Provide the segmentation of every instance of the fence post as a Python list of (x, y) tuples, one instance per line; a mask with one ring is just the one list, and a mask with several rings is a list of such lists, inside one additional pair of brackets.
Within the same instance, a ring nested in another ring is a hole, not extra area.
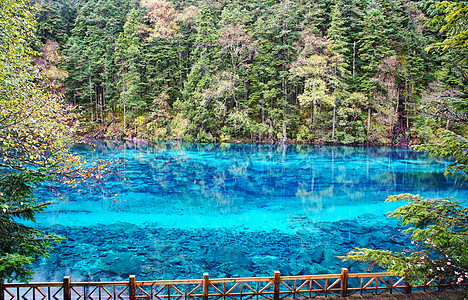
[(203, 300), (208, 300), (208, 299), (209, 291), (208, 293), (209, 287), (209, 273), (204, 273), (203, 276)]
[(346, 268), (342, 268), (341, 271), (341, 294), (340, 292), (341, 297), (346, 297), (348, 294), (348, 269)]
[(404, 287), (404, 294), (411, 294), (412, 290), (411, 284), (410, 286), (408, 279), (407, 281), (406, 277), (405, 276), (404, 282), (405, 286)]
[(63, 279), (63, 299), (66, 300), (71, 300), (71, 277), (69, 276), (65, 276)]
[(0, 279), (0, 300), (5, 300), (4, 289), (4, 280), (2, 279)]
[(281, 275), (280, 271), (275, 271), (274, 274), (274, 290), (273, 299), (275, 300), (279, 300), (280, 290), (280, 275)]
[(129, 278), (129, 299), (131, 300), (135, 300), (136, 298), (136, 286), (135, 279), (136, 281), (135, 275), (130, 275)]

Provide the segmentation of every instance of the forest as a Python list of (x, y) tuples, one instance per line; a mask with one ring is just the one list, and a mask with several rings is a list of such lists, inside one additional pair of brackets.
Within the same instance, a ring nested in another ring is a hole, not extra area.
[(443, 42), (449, 32), (440, 16), (444, 15), (444, 8), (424, 1), (392, 0), (246, 0), (242, 1), (184, 0), (38, 0), (37, 22), (38, 49), (43, 55), (36, 61), (50, 76), (50, 90), (81, 109), (83, 134), (89, 137), (114, 139), (139, 138), (153, 141), (176, 140), (200, 142), (321, 143), (406, 146), (434, 141), (440, 127), (465, 135), (466, 126), (460, 117), (460, 100), (466, 97), (467, 80), (466, 51)]
[[(51, 249), (65, 238), (20, 223), (31, 222), (51, 203), (34, 198), (36, 187), (47, 187), (51, 197), (59, 197), (52, 188), (62, 185), (79, 193), (81, 186), (102, 191), (106, 180), (119, 177), (120, 162), (100, 158), (93, 162), (84, 160), (70, 146), (81, 142), (80, 136), (113, 139), (177, 140), (202, 142), (319, 143), (405, 146), (419, 144), (412, 148), (447, 161), (445, 175), (453, 172), (468, 179), (468, 104), (467, 97), (468, 3), (450, 1), (432, 2), (391, 0), (229, 1), (102, 0), (1, 0), (0, 8), (0, 288), (5, 280), (32, 280), (31, 263), (39, 257), (48, 255)], [(387, 202), (403, 201), (407, 203), (388, 215), (400, 221), (420, 251), (404, 253), (357, 248), (340, 259), (370, 262), (415, 282), (429, 276), (450, 276), (458, 284), (468, 279), (467, 207), (450, 198), (425, 199), (418, 195), (404, 194), (388, 197)]]

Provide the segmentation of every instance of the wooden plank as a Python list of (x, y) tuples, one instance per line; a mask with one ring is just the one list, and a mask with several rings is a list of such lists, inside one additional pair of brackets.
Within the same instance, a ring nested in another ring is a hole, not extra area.
[(109, 298), (113, 296), (112, 293), (110, 293), (105, 287), (101, 287), (99, 288), (103, 290), (108, 294)]
[(209, 275), (208, 273), (204, 273), (203, 276), (203, 300), (208, 300), (208, 291), (210, 282), (209, 279)]
[[(289, 293), (290, 292), (294, 292), (294, 288), (292, 288), (284, 282), (282, 281), (281, 280), (281, 284), (285, 286), (289, 291), (289, 292), (287, 291), (285, 291)], [(295, 284), (295, 281), (294, 282)]]
[(392, 294), (394, 286), (393, 283), (393, 277), (394, 279), (393, 275), (391, 278), (390, 276), (390, 283), (391, 289), (390, 290), (390, 294)]
[(71, 277), (69, 276), (65, 276), (63, 279), (63, 299), (66, 300), (71, 300)]
[(294, 281), (293, 290), (294, 288), (293, 299), (297, 298), (296, 297), (296, 294), (297, 282), (295, 279)]
[[(148, 297), (150, 297), (150, 294), (148, 293), (139, 286), (136, 286), (136, 289), (141, 291), (142, 292)], [(101, 299), (100, 297), (99, 299)]]
[(118, 298), (123, 299), (123, 298), (122, 294), (128, 289), (128, 285), (117, 295), (116, 295)]
[(129, 278), (129, 297), (130, 300), (135, 300), (136, 298), (136, 294), (135, 275), (130, 275)]
[(273, 299), (275, 300), (279, 300), (280, 284), (281, 282), (280, 273), (279, 271), (275, 271), (274, 274), (274, 280), (273, 295)]
[(237, 282), (236, 284), (229, 289), (226, 293), (228, 295), (230, 295), (235, 288), (241, 283)]
[(266, 282), (271, 281), (275, 278), (271, 277), (252, 277), (250, 278), (226, 278), (210, 279), (210, 282), (215, 283), (228, 283), (247, 282)]
[[(244, 297), (244, 300), (251, 298), (281, 299), (288, 295), (294, 297), (298, 294), (312, 296), (333, 294), (347, 296), (357, 293), (369, 292), (377, 294), (392, 293), (398, 289), (404, 292), (408, 292), (409, 284), (403, 284), (405, 277), (395, 276), (388, 273), (346, 273), (343, 268), (342, 274), (309, 275), (293, 276), (281, 276), (279, 272), (270, 277), (223, 278), (211, 279), (204, 274), (203, 279), (175, 280), (140, 281), (130, 279), (126, 282), (71, 282), (71, 280), (61, 282), (13, 283), (2, 283), (0, 291), (1, 300), (5, 300), (8, 295), (13, 297), (8, 289), (17, 290), (17, 300), (29, 294), (28, 298), (50, 300), (57, 300), (59, 293), (64, 295), (64, 300), (71, 300), (71, 293), (76, 293), (74, 296), (87, 298), (93, 296), (100, 299), (104, 297), (112, 298), (127, 298), (124, 294), (128, 287), (129, 300), (135, 300), (142, 297), (150, 297), (169, 298), (172, 287), (177, 296), (186, 298), (201, 297), (205, 300), (209, 297), (217, 297), (222, 296), (230, 298), (237, 296)], [(426, 280), (424, 284), (414, 287), (443, 290), (448, 288), (461, 289), (466, 288), (467, 283), (458, 284), (440, 277)], [(357, 287), (349, 286), (348, 278), (359, 278), (361, 283)], [(151, 286), (151, 295), (143, 290), (144, 286)], [(138, 287), (145, 295), (137, 297), (136, 292)], [(164, 288), (168, 289), (167, 295), (158, 295)], [(153, 294), (153, 288), (164, 287), (158, 292)], [(123, 287), (122, 291), (117, 295), (116, 287)], [(84, 288), (83, 296), (76, 291)], [(326, 281), (324, 288), (318, 281)], [(240, 292), (234, 292), (235, 287), (240, 287)], [(197, 287), (190, 291), (189, 284)], [(24, 294), (20, 294), (20, 289), (27, 290)], [(224, 289), (219, 288), (214, 285), (224, 285)], [(226, 284), (235, 284), (230, 288), (226, 287)], [(210, 293), (209, 288), (210, 284), (214, 288)], [(281, 292), (281, 283), (285, 286)], [(99, 295), (95, 295), (97, 290), (99, 291)], [(314, 288), (315, 283), (319, 288)], [(114, 290), (113, 294), (108, 291)], [(90, 292), (86, 293), (88, 287)], [(197, 289), (201, 290), (195, 294)], [(245, 283), (246, 288), (242, 289)], [(375, 285), (372, 284), (375, 279)]]
[[(266, 286), (262, 288), (263, 289), (259, 291), (259, 294), (266, 294), (262, 292), (264, 291), (273, 284), (274, 281), (273, 280), (269, 282)], [(267, 292), (265, 293), (271, 294), (271, 292)]]
[(79, 297), (83, 297), (83, 295), (82, 295), (72, 286), (71, 285), (71, 290), (75, 292)]
[(185, 296), (185, 294), (176, 287), (177, 286), (171, 285), (172, 288), (177, 291), (180, 295), (181, 296)]
[(326, 278), (325, 281), (325, 287), (324, 294), (326, 298), (328, 291), (328, 278)]
[(256, 294), (258, 292), (254, 290), (256, 289), (253, 289), (250, 285), (245, 282), (243, 284), (254, 293)]
[[(240, 283), (240, 299), (242, 300), (243, 294), (243, 283)], [(248, 293), (245, 294), (248, 295)]]
[(2, 279), (0, 279), (0, 300), (5, 300), (5, 295), (4, 280)]
[(342, 268), (341, 271), (341, 289), (340, 293), (341, 297), (346, 297), (348, 294), (348, 269), (344, 268)]
[(412, 290), (411, 285), (410, 285), (408, 280), (405, 277), (404, 281), (405, 285), (404, 290), (404, 294), (411, 294)]
[[(217, 287), (211, 283), (210, 282), (210, 286), (215, 289), (215, 290), (219, 292), (218, 296), (219, 295), (224, 295), (222, 291)], [(212, 293), (211, 295), (213, 295)]]
[[(281, 277), (283, 281), (294, 280), (307, 280), (326, 279), (335, 279), (340, 277), (342, 275), (340, 274), (323, 274), (321, 275), (310, 275), (290, 276), (283, 276)], [(369, 274), (367, 273), (362, 273), (365, 274)]]
[(71, 282), (71, 286), (76, 287), (104, 287), (123, 286), (128, 286), (128, 282)]
[[(193, 279), (191, 280), (168, 280), (148, 281), (136, 281), (135, 284), (138, 285), (179, 285), (192, 284), (199, 285), (197, 284), (202, 284), (203, 280), (199, 279)], [(123, 285), (124, 285), (128, 284), (124, 282)]]
[(203, 283), (199, 283), (195, 288), (190, 291), (190, 292), (186, 295), (190, 297), (191, 296), (196, 296), (196, 294), (192, 294), (203, 285)]
[(44, 297), (42, 299), (46, 298), (48, 296), (38, 287), (35, 289)]
[(63, 282), (53, 282), (49, 283), (45, 282), (35, 282), (33, 283), (4, 283), (4, 288), (17, 288), (36, 287), (61, 287), (63, 284)]
[[(100, 287), (94, 287), (94, 289), (90, 290), (92, 291), (88, 293), (88, 295), (91, 299), (93, 297), (91, 296), (95, 291), (99, 289), (100, 292)], [(99, 297), (98, 299), (100, 299)]]
[(63, 290), (63, 286), (57, 290), (52, 296), (53, 299), (58, 299), (58, 297), (57, 296), (60, 291)]
[(350, 278), (362, 278), (379, 277), (388, 277), (395, 276), (388, 273), (349, 273), (348, 276)]
[(161, 296), (163, 295), (159, 296), (159, 295), (164, 289), (164, 287), (165, 289), (167, 285), (163, 285), (165, 286), (162, 286), (159, 288), (160, 289), (156, 291), (154, 295), (157, 297), (163, 297)]

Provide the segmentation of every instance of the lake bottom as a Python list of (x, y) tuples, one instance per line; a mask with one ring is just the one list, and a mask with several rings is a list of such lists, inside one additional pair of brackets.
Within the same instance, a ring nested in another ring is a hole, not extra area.
[(404, 251), (404, 244), (408, 245), (408, 239), (399, 232), (401, 228), (396, 220), (370, 214), (366, 214), (355, 219), (310, 224), (305, 220), (299, 219), (293, 223), (294, 234), (273, 229), (269, 231), (256, 231), (228, 228), (189, 229), (183, 228), (166, 228), (150, 223), (139, 225), (121, 222), (107, 225), (99, 224), (87, 227), (55, 225), (44, 229), (53, 231), (69, 238), (51, 252), (50, 258), (36, 262), (34, 268), (36, 272), (34, 281), (61, 281), (64, 276), (72, 276), (72, 281), (120, 281), (127, 280), (129, 275), (136, 275), (137, 280), (150, 280), (202, 278), (203, 273), (209, 273), (211, 278), (272, 276), (274, 271), (279, 270), (282, 275), (294, 275), (339, 273), (341, 268), (348, 268), (350, 272), (361, 272), (366, 270), (367, 265), (355, 262), (342, 262), (338, 257), (357, 247), (399, 251)]

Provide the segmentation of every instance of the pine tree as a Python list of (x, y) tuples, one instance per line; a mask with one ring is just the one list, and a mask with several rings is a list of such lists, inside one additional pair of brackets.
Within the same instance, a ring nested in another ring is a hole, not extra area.
[(140, 39), (137, 30), (139, 16), (134, 8), (127, 14), (127, 19), (124, 25), (124, 30), (117, 39), (115, 63), (120, 67), (118, 74), (121, 79), (120, 82), (121, 87), (120, 92), (120, 106), (123, 111), (123, 130), (125, 134), (127, 123), (127, 119), (128, 109), (130, 109), (134, 118), (137, 113), (145, 108), (145, 104), (140, 95), (140, 74), (138, 68), (138, 63), (140, 52)]
[(344, 27), (344, 22), (341, 11), (343, 5), (343, 1), (338, 1), (332, 9), (330, 26), (327, 31), (327, 38), (330, 43), (330, 50), (329, 54), (330, 66), (332, 70), (332, 75), (330, 84), (333, 91), (333, 115), (332, 122), (331, 141), (334, 142), (338, 122), (337, 117), (337, 107), (339, 107), (343, 98), (346, 97), (346, 81), (349, 74), (347, 69), (349, 65), (346, 60), (349, 52), (348, 48), (347, 37), (345, 33), (348, 29)]

